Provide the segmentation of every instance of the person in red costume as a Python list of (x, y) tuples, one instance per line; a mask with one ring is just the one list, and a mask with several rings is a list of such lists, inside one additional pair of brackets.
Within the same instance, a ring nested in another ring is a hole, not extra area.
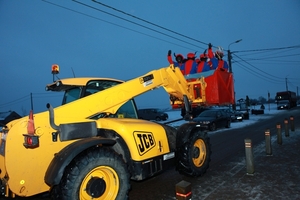
[(223, 48), (219, 46), (214, 55), (212, 49), (212, 45), (213, 44), (209, 43), (208, 48), (208, 57), (209, 59), (208, 64), (210, 65), (211, 69), (219, 69), (224, 71), (228, 71), (228, 67), (229, 69), (227, 62), (223, 60), (223, 56), (224, 56), (223, 52)]
[(174, 56), (176, 61), (175, 63), (172, 59), (171, 53), (172, 53), (170, 49), (168, 52), (167, 59), (170, 64), (174, 64), (175, 67), (179, 67), (182, 73), (184, 74), (184, 64), (185, 60), (183, 56), (184, 55), (178, 54), (176, 55), (174, 52)]
[(212, 50), (212, 45), (210, 42), (208, 45), (208, 55), (207, 53), (208, 57), (208, 61), (207, 59), (208, 65), (209, 65), (211, 70), (213, 70), (217, 69), (218, 65), (218, 60), (215, 56), (215, 55)]
[(184, 64), (184, 75), (193, 74), (197, 73), (197, 62), (195, 60), (195, 53), (188, 53), (187, 56), (187, 58)]
[(211, 69), (208, 63), (207, 64), (208, 57), (206, 53), (206, 49), (200, 56), (200, 62), (198, 62), (197, 71), (197, 73), (199, 73), (211, 70)]
[(218, 60), (218, 65), (217, 69), (225, 71), (229, 72), (228, 71), (228, 66), (227, 62), (222, 59), (224, 55), (223, 53), (223, 49), (222, 47), (218, 47), (217, 51), (215, 52), (215, 56)]

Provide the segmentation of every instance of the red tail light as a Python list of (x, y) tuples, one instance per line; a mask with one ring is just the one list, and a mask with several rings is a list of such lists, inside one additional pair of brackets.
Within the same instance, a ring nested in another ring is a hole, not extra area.
[(27, 148), (34, 148), (39, 146), (39, 136), (28, 134), (23, 134), (24, 138), (24, 142), (23, 145)]

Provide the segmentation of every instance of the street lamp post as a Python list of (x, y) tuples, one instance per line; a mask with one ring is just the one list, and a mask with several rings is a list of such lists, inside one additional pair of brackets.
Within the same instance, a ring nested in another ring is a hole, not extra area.
[(228, 51), (227, 49), (228, 53), (228, 60), (229, 68), (229, 72), (232, 73), (232, 65), (231, 61), (232, 57), (231, 55), (230, 46), (233, 44), (238, 43), (243, 40), (241, 39), (238, 40), (229, 44), (228, 47)]
[[(241, 40), (242, 42), (242, 39), (238, 39), (240, 40), (237, 40), (233, 42), (228, 45), (228, 51), (227, 49), (228, 53), (228, 58), (229, 72), (232, 73), (232, 65), (231, 61), (232, 57), (231, 54), (230, 47), (232, 44), (239, 43)], [(236, 110), (235, 95), (235, 90), (234, 93), (234, 104), (232, 106), (233, 110)]]

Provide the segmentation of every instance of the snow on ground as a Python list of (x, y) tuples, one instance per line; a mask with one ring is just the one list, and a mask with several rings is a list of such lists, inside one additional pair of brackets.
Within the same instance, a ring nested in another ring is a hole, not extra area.
[[(244, 127), (252, 124), (263, 119), (265, 119), (269, 118), (273, 115), (280, 112), (282, 112), (285, 110), (277, 110), (277, 105), (275, 104), (270, 104), (270, 106), (267, 104), (265, 107), (264, 114), (260, 114), (256, 115), (249, 113), (249, 119), (241, 121), (232, 122), (231, 125), (230, 129), (232, 129)], [(175, 120), (181, 118), (181, 111), (179, 110), (172, 110), (165, 112), (169, 115), (169, 119), (166, 121), (161, 122), (164, 123)], [(187, 121), (181, 120), (180, 121), (169, 123), (168, 125), (177, 127), (184, 123), (187, 123)], [(215, 133), (223, 129), (217, 129), (219, 130), (213, 132), (211, 133)], [(253, 108), (256, 109), (258, 108)]]
[[(283, 145), (277, 145), (277, 135), (273, 135), (271, 138), (272, 148), (272, 156), (266, 156), (266, 145), (264, 141), (253, 147), (253, 153), (255, 165), (255, 174), (249, 176), (246, 172), (246, 161), (245, 157), (239, 157), (228, 163), (222, 163), (222, 168), (225, 170), (210, 172), (210, 176), (206, 176), (195, 181), (191, 179), (189, 181), (193, 181), (193, 197), (197, 197), (199, 199), (249, 199), (253, 200), (266, 199), (300, 199), (299, 189), (298, 185), (300, 176), (299, 173), (299, 165), (300, 161), (299, 152), (299, 136), (300, 132), (298, 129), (288, 137), (283, 137)], [(270, 104), (270, 110), (267, 104), (264, 114), (254, 115), (250, 113), (249, 120), (244, 120), (241, 122), (231, 122), (231, 129), (243, 127), (271, 117), (275, 114), (287, 111), (285, 110), (277, 110), (276, 104)], [(180, 111), (169, 111), (169, 121), (180, 118)], [(181, 121), (172, 123), (173, 126), (178, 126), (187, 121), (181, 120)], [(223, 129), (221, 129), (210, 133), (211, 135)], [(170, 199), (174, 199), (172, 196)]]

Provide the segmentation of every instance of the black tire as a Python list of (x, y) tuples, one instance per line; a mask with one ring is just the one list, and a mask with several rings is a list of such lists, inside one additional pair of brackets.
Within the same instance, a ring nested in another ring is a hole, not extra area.
[(53, 189), (52, 197), (55, 199), (67, 200), (96, 199), (116, 199), (121, 200), (128, 199), (128, 192), (130, 188), (130, 176), (125, 163), (121, 155), (119, 155), (111, 149), (103, 147), (99, 147), (88, 151), (80, 155), (71, 162), (66, 168), (62, 178), (60, 184)]
[(161, 121), (161, 118), (160, 117), (156, 117), (156, 121)]
[(232, 121), (228, 120), (226, 125), (225, 128), (230, 128), (231, 126), (231, 122)]
[(168, 143), (171, 151), (174, 152), (176, 151), (176, 135), (177, 131), (176, 128), (173, 127), (165, 124), (161, 124), (161, 126), (165, 129), (168, 139)]
[(209, 167), (209, 165), (211, 158), (211, 149), (210, 140), (206, 132), (200, 131), (196, 131), (198, 132), (191, 133), (191, 135), (187, 142), (182, 146), (178, 148), (177, 157), (177, 170), (182, 174), (186, 174), (184, 175), (195, 177), (203, 175)]
[(213, 122), (212, 122), (209, 128), (210, 131), (215, 131), (216, 129), (216, 124)]

